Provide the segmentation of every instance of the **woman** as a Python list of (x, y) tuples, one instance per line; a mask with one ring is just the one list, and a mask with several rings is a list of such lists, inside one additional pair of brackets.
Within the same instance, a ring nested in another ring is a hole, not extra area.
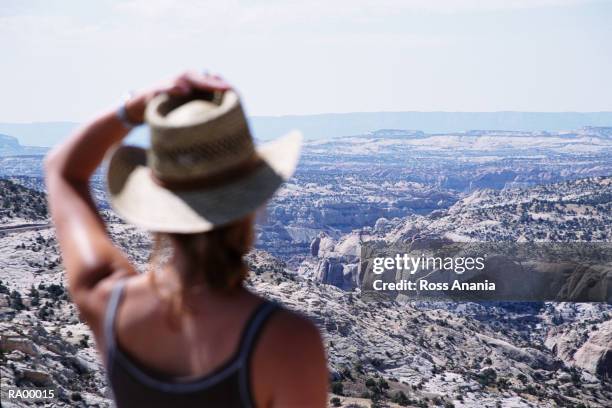
[[(315, 326), (306, 319), (256, 295), (242, 286), (247, 270), (242, 258), (252, 245), (254, 213), (293, 172), (299, 152), (299, 139), (292, 135), (260, 149), (255, 149), (237, 96), (220, 77), (187, 73), (165, 85), (137, 94), (118, 109), (100, 115), (51, 152), (44, 163), (50, 208), (65, 265), (71, 296), (92, 331), (105, 364), (114, 399), (119, 407), (204, 407), (321, 407), (326, 405), (327, 369), (321, 338)], [(110, 154), (108, 174), (109, 199), (115, 210), (129, 222), (154, 232), (158, 241), (164, 241), (172, 254), (147, 273), (138, 274), (124, 253), (112, 243), (90, 195), (89, 179), (109, 150), (146, 119), (151, 129), (151, 148), (147, 151), (122, 145)]]

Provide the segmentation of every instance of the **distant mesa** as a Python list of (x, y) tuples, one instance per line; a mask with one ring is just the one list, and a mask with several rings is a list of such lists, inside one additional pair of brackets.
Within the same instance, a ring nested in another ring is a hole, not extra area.
[(589, 126), (585, 126), (578, 130), (579, 135), (580, 134), (593, 135), (604, 138), (611, 138), (612, 140), (612, 126), (603, 127)]
[(403, 138), (422, 138), (427, 136), (423, 131), (419, 130), (397, 129), (380, 129), (368, 133), (373, 137), (398, 138), (398, 137)]
[(21, 145), (26, 146), (33, 146), (50, 147), (55, 145), (63, 140), (67, 137), (77, 128), (79, 124), (74, 122), (40, 122), (18, 123), (6, 123), (0, 123), (0, 133), (13, 136), (18, 140)]
[[(407, 111), (409, 112), (364, 112), (274, 116), (250, 116), (250, 126), (257, 140), (269, 140), (282, 135), (293, 129), (300, 129), (307, 139), (325, 139), (353, 135), (364, 135), (379, 129), (386, 133), (385, 137), (419, 137), (420, 132), (431, 134), (467, 132), (477, 129), (529, 132), (557, 132), (583, 128), (590, 132), (594, 129), (611, 137), (612, 131), (612, 112), (428, 112)], [(79, 124), (74, 122), (34, 122), (32, 123), (0, 123), (0, 133), (16, 136), (23, 145), (50, 147), (65, 139)], [(140, 127), (131, 134), (128, 142), (146, 146), (148, 138), (146, 128)], [(402, 129), (419, 129), (407, 131)]]
[(19, 143), (18, 139), (12, 136), (4, 134), (0, 134), (0, 156), (30, 155), (44, 155), (48, 150), (48, 148), (41, 147), (27, 146), (23, 146)]
[(0, 134), (0, 149), (5, 150), (11, 150), (20, 149), (21, 147), (17, 139), (13, 137), (8, 135)]
[(371, 112), (335, 113), (311, 115), (265, 116), (252, 117), (250, 121), (255, 135), (258, 139), (264, 140), (276, 137), (292, 129), (300, 129), (307, 139), (323, 139), (341, 136), (356, 135), (363, 135), (378, 129), (415, 129), (430, 134), (466, 132), (475, 129), (483, 129), (528, 132), (542, 132), (546, 131), (557, 132), (588, 127), (612, 129), (612, 112), (514, 112), (510, 111), (500, 112), (425, 112), (409, 111), (407, 112)]

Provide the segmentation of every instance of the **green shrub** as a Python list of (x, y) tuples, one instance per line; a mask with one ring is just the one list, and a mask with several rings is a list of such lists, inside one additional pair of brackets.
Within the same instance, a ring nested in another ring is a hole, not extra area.
[(331, 385), (331, 392), (334, 394), (339, 395), (343, 395), (344, 391), (343, 383), (340, 381), (333, 381)]
[(21, 295), (17, 290), (13, 290), (10, 294), (9, 297), (9, 301), (10, 307), (17, 311), (20, 311), (25, 309), (26, 308), (24, 304), (23, 303)]
[(404, 392), (400, 390), (394, 394), (392, 398), (392, 402), (396, 403), (401, 406), (407, 406), (409, 405), (411, 401), (410, 400)]

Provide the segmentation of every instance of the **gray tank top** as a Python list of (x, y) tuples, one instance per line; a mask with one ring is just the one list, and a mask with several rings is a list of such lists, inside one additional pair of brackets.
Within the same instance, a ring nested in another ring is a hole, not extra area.
[(125, 280), (121, 280), (114, 286), (106, 311), (104, 325), (104, 333), (106, 345), (106, 367), (108, 380), (117, 408), (132, 407), (186, 407), (213, 407), (234, 408), (255, 406), (251, 390), (250, 365), (252, 353), (265, 324), (278, 305), (267, 301), (258, 306), (249, 319), (243, 330), (238, 348), (234, 354), (226, 363), (206, 376), (190, 381), (174, 381), (170, 379), (163, 379), (138, 366), (121, 348), (116, 341), (115, 328), (115, 317), (122, 297)]

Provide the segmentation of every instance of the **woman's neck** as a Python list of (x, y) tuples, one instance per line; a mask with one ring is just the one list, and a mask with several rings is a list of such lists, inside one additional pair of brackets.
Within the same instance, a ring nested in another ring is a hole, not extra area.
[(185, 303), (199, 303), (203, 297), (212, 300), (230, 298), (238, 296), (246, 291), (243, 285), (239, 284), (236, 288), (228, 291), (224, 291), (212, 288), (206, 282), (204, 278), (195, 278), (188, 282), (182, 272), (174, 265), (170, 262), (163, 267), (150, 272), (154, 274), (153, 278), (156, 284), (157, 289), (164, 298), (180, 295)]

